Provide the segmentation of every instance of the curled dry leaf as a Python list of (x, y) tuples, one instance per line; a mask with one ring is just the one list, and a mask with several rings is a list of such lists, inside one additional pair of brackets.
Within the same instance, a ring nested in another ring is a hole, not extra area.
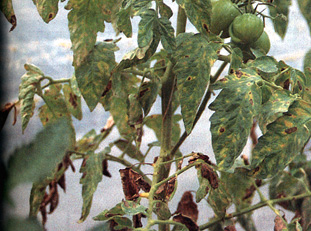
[(157, 189), (156, 193), (157, 195), (162, 194), (164, 193), (165, 195), (165, 199), (168, 200), (172, 197), (171, 196), (173, 193), (175, 189), (176, 177), (173, 177), (173, 178), (169, 180), (169, 181), (164, 184), (163, 184)]
[(193, 153), (192, 157), (190, 158), (188, 162), (190, 163), (188, 164), (191, 164), (195, 162), (196, 160), (200, 159), (207, 163), (207, 164), (212, 165), (213, 165), (211, 161), (210, 161), (208, 156), (206, 155), (204, 155), (200, 153)]
[(207, 178), (209, 182), (213, 189), (219, 188), (218, 187), (218, 178), (217, 174), (214, 170), (213, 168), (206, 164), (202, 164), (201, 167), (201, 173), (202, 177)]
[(123, 188), (123, 190), (126, 200), (134, 200), (138, 198), (139, 196), (139, 190), (141, 189), (145, 191), (149, 192), (150, 188), (150, 186), (142, 177), (142, 176), (130, 168), (126, 168), (124, 169), (120, 169), (119, 171), (121, 176), (121, 180)]
[(108, 170), (108, 163), (107, 159), (104, 159), (102, 162), (102, 172), (104, 176), (111, 177), (111, 175), (109, 171)]
[(189, 230), (190, 231), (199, 231), (199, 227), (191, 218), (184, 216), (180, 214), (179, 214), (175, 216), (174, 215), (173, 219), (176, 223), (177, 222), (184, 224)]
[(13, 107), (14, 109), (14, 117), (13, 126), (16, 122), (17, 112), (15, 103), (6, 103), (3, 108), (0, 109), (0, 129), (1, 131), (5, 123), (8, 116), (8, 115), (12, 109)]
[(180, 214), (187, 217), (191, 218), (194, 222), (196, 222), (198, 218), (198, 214), (199, 212), (196, 204), (193, 200), (193, 197), (191, 192), (189, 191), (185, 191), (179, 203), (176, 211), (175, 214)]
[(226, 226), (224, 229), (224, 231), (237, 231), (234, 225), (229, 225), (231, 226)]
[(274, 229), (274, 231), (282, 231), (283, 229), (287, 230), (287, 226), (285, 222), (283, 220), (284, 218), (285, 219), (283, 215), (283, 219), (280, 217), (281, 216), (276, 216), (276, 218), (274, 220), (275, 224)]
[(139, 228), (143, 226), (141, 220), (141, 218), (144, 216), (141, 214), (137, 214), (133, 216), (133, 227), (135, 228)]

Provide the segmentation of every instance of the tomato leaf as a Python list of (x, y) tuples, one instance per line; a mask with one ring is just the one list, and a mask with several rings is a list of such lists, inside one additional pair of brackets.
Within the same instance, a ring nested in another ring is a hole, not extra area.
[(157, 80), (152, 80), (154, 81), (146, 82), (145, 82), (140, 86), (138, 99), (144, 111), (144, 116), (147, 116), (150, 111), (151, 108), (157, 97), (160, 87), (160, 82)]
[(26, 230), (39, 231), (43, 231), (44, 229), (40, 224), (38, 220), (33, 218), (21, 219), (16, 217), (8, 219), (5, 223), (6, 223), (6, 231)]
[(161, 34), (161, 42), (165, 50), (167, 50), (168, 53), (172, 53), (176, 48), (176, 43), (174, 33), (174, 29), (171, 24), (171, 23), (168, 18), (164, 17), (159, 19), (159, 30)]
[(309, 27), (310, 35), (311, 33), (311, 13), (309, 9), (311, 8), (311, 1), (309, 0), (298, 0), (298, 2), (299, 8), (302, 14), (306, 20)]
[(146, 210), (148, 209), (144, 206), (139, 204), (139, 203), (132, 201), (130, 201), (126, 200), (128, 201), (123, 201), (121, 204), (121, 208), (124, 212), (127, 215), (131, 216), (139, 214), (142, 214), (147, 215)]
[(253, 70), (249, 69), (242, 69), (226, 77), (214, 85), (214, 89), (223, 88), (223, 89), (209, 108), (216, 112), (210, 117), (211, 124), (212, 142), (213, 148), (218, 166), (223, 169), (228, 169), (233, 166), (234, 161), (241, 153), (247, 141), (253, 122), (253, 118), (259, 113), (262, 99), (262, 95), (260, 87), (262, 80), (260, 76)]
[(40, 108), (39, 116), (41, 121), (44, 126), (50, 122), (53, 121), (57, 120), (58, 118), (65, 117), (71, 119), (71, 117), (66, 104), (64, 96), (60, 93), (60, 91), (62, 87), (63, 86), (59, 84), (57, 85), (52, 85), (47, 89), (45, 90), (44, 95), (44, 99), (46, 103), (46, 104), (41, 107)]
[(158, 21), (158, 17), (157, 19), (156, 12), (152, 9), (150, 9), (142, 13), (140, 23), (139, 21), (138, 30), (138, 37), (137, 39), (138, 43), (140, 49), (149, 45), (153, 39), (153, 31), (156, 26), (157, 28)]
[(264, 178), (271, 177), (286, 167), (302, 150), (306, 143), (309, 139), (311, 134), (310, 132), (311, 126), (311, 105), (301, 99), (297, 99), (289, 108), (288, 112), (271, 124), (267, 126), (268, 131), (264, 135), (259, 138), (258, 143), (253, 151), (251, 167), (254, 169), (254, 174), (259, 178)]
[(65, 84), (67, 85), (63, 85), (63, 89), (65, 100), (68, 110), (73, 116), (79, 120), (83, 119), (82, 118), (81, 99), (81, 97), (75, 94), (69, 84)]
[(139, 161), (140, 162), (144, 160), (144, 155), (138, 150), (137, 149), (133, 144), (128, 142), (127, 140), (120, 139), (114, 142), (114, 143), (121, 151), (125, 153), (130, 157)]
[[(56, 168), (57, 164), (61, 162), (67, 150), (73, 148), (75, 140), (75, 134), (72, 126), (70, 120), (66, 119), (61, 119), (49, 124), (40, 132), (36, 136), (32, 142), (17, 149), (14, 152), (9, 160), (8, 167), (9, 174), (8, 185), (10, 189), (20, 183), (29, 182), (38, 182), (43, 180), (52, 174), (52, 171)], [(23, 174), (19, 173), (23, 172)]]
[(10, 29), (10, 31), (14, 30), (17, 24), (17, 20), (15, 15), (13, 7), (12, 0), (2, 0), (1, 2), (0, 9), (8, 21), (9, 22), (13, 25), (12, 26)]
[(199, 34), (191, 35), (181, 37), (183, 38), (182, 42), (178, 46), (175, 55), (177, 62), (173, 69), (177, 77), (177, 87), (178, 95), (181, 106), (181, 110), (185, 127), (188, 134), (191, 133), (196, 114), (202, 98), (210, 79), (210, 75), (211, 67), (217, 59), (217, 53), (203, 35)]
[(59, 0), (34, 0), (34, 2), (40, 15), (44, 22), (49, 23), (50, 21), (54, 19), (58, 11), (58, 6)]
[(275, 6), (269, 6), (269, 10), (270, 16), (275, 17), (275, 18), (273, 21), (274, 29), (279, 36), (283, 39), (284, 39), (287, 29), (288, 23), (289, 7), (291, 4), (291, 0), (274, 0), (272, 4)]
[(105, 153), (95, 154), (94, 152), (90, 151), (87, 154), (85, 165), (81, 165), (80, 173), (84, 173), (80, 180), (80, 184), (82, 184), (82, 195), (83, 201), (82, 212), (81, 216), (79, 220), (79, 223), (84, 222), (87, 217), (89, 214), (91, 208), (93, 196), (97, 188), (98, 183), (102, 180), (102, 163), (104, 156)]
[(309, 102), (311, 102), (311, 50), (309, 50), (306, 54), (304, 58), (304, 73), (306, 77), (305, 90), (303, 97), (303, 99)]
[(177, 0), (178, 5), (184, 9), (190, 21), (196, 28), (199, 32), (204, 33), (209, 32), (209, 29), (211, 21), (212, 6), (210, 0)]
[(21, 78), (21, 82), (19, 88), (19, 97), (21, 108), (22, 129), (23, 133), (28, 124), (30, 119), (33, 115), (35, 106), (34, 97), (37, 85), (43, 79), (44, 75), (42, 71), (37, 67), (33, 65), (29, 64), (25, 64), (24, 66), (27, 72)]
[(100, 99), (100, 98), (106, 87), (110, 78), (110, 74), (115, 65), (114, 51), (119, 49), (112, 43), (103, 43), (97, 43), (92, 51), (86, 56), (85, 62), (76, 68), (76, 76), (79, 88), (88, 106), (91, 111), (95, 108)]

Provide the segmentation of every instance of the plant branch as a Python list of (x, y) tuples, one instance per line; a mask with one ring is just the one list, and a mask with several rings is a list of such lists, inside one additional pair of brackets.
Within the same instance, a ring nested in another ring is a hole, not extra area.
[(229, 214), (222, 218), (221, 217), (200, 226), (200, 230), (204, 230), (222, 221), (226, 220), (251, 212), (255, 210), (263, 207), (268, 205), (268, 203), (274, 204), (287, 201), (301, 199), (307, 197), (311, 197), (311, 193), (305, 193), (295, 196), (290, 196), (282, 198), (274, 199), (270, 200), (262, 201), (254, 205), (236, 212)]

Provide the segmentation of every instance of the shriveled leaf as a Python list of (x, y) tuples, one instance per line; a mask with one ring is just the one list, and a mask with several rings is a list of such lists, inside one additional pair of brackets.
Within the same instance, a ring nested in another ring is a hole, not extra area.
[(228, 225), (230, 226), (226, 226), (224, 229), (224, 231), (237, 231), (234, 225)]
[(273, 21), (274, 29), (279, 35), (283, 40), (284, 38), (287, 30), (288, 22), (289, 8), (291, 4), (291, 0), (274, 0), (272, 4), (275, 6), (269, 6), (269, 10), (270, 16), (275, 17), (275, 18)]
[[(38, 182), (44, 180), (48, 176), (50, 176), (53, 170), (62, 159), (68, 149), (73, 148), (75, 140), (74, 130), (69, 120), (65, 119), (61, 119), (53, 123), (48, 124), (42, 131), (38, 133), (32, 142), (15, 150), (10, 159), (8, 165), (9, 176), (8, 183), (9, 188), (12, 188), (20, 183), (29, 182)], [(23, 172), (23, 174), (19, 173)]]
[(66, 117), (70, 119), (71, 119), (70, 113), (67, 108), (64, 95), (63, 96), (60, 92), (62, 85), (52, 85), (49, 87), (50, 88), (45, 90), (44, 95), (44, 99), (46, 104), (39, 108), (39, 116), (42, 123), (45, 127), (48, 123), (55, 121), (60, 118), (62, 117)]
[(208, 202), (217, 217), (224, 217), (226, 210), (231, 204), (231, 197), (226, 187), (223, 182), (220, 182), (218, 187), (219, 188), (210, 190), (210, 192), (208, 198)]
[(193, 197), (191, 192), (190, 191), (186, 191), (183, 195), (178, 204), (178, 205), (177, 209), (175, 213), (177, 214), (181, 214), (182, 215), (190, 218), (195, 222), (197, 221), (199, 212), (196, 204), (193, 200)]
[(30, 208), (29, 215), (31, 217), (36, 217), (39, 211), (40, 207), (45, 195), (46, 191), (46, 187), (47, 187), (49, 183), (48, 181), (44, 181), (41, 183), (34, 183), (32, 187), (29, 200), (30, 204)]
[(288, 112), (271, 124), (267, 126), (268, 131), (264, 135), (259, 138), (258, 143), (253, 151), (252, 161), (251, 166), (254, 170), (254, 174), (259, 178), (263, 178), (270, 177), (282, 170), (301, 152), (306, 143), (309, 139), (311, 134), (310, 132), (311, 126), (311, 105), (304, 101), (297, 99), (289, 108)]
[(211, 21), (212, 6), (210, 0), (177, 0), (178, 5), (184, 9), (190, 21), (196, 28), (199, 32), (204, 33), (209, 32), (209, 29)]
[(50, 21), (54, 19), (58, 11), (58, 6), (59, 0), (34, 0), (34, 2), (40, 15), (44, 22), (49, 23)]
[(68, 110), (73, 116), (79, 120), (83, 119), (82, 118), (81, 99), (81, 97), (75, 94), (72, 89), (70, 85), (66, 84), (67, 85), (63, 85), (63, 89), (65, 100)]
[(4, 126), (8, 116), (10, 112), (13, 108), (15, 109), (14, 112), (15, 110), (14, 116), (14, 120), (13, 125), (15, 124), (16, 120), (16, 106), (15, 104), (17, 103), (7, 103), (1, 108), (0, 109), (0, 131), (2, 130), (3, 126)]
[(154, 81), (146, 82), (145, 82), (140, 86), (138, 99), (144, 111), (144, 115), (147, 116), (150, 111), (151, 108), (157, 97), (159, 91), (160, 85), (159, 81), (155, 80)]
[(291, 94), (287, 91), (276, 89), (270, 89), (270, 92), (268, 92), (272, 95), (270, 96), (268, 101), (267, 101), (262, 105), (261, 112), (258, 116), (259, 118), (259, 124), (262, 131), (264, 133), (267, 131), (266, 126), (274, 121), (288, 111), (288, 109), (293, 102), (297, 99), (297, 96)]
[(208, 42), (204, 36), (200, 34), (186, 36), (177, 48), (176, 52), (174, 55), (177, 61), (176, 65), (174, 67), (174, 71), (177, 77), (177, 87), (178, 95), (181, 106), (181, 110), (185, 127), (188, 134), (191, 132), (196, 113), (210, 79), (210, 75), (211, 67), (217, 59), (217, 54), (212, 45)]
[(95, 108), (100, 99), (109, 81), (111, 72), (115, 65), (115, 60), (114, 51), (118, 50), (115, 44), (102, 42), (96, 44), (94, 48), (85, 58), (85, 62), (76, 68), (76, 72), (75, 72), (79, 88), (87, 104), (91, 111)]
[(36, 85), (40, 83), (44, 76), (43, 72), (37, 67), (31, 64), (25, 64), (24, 67), (25, 68), (27, 72), (21, 78), (21, 82), (19, 88), (19, 97), (21, 108), (21, 112), (20, 112), (22, 120), (22, 131), (24, 132), (28, 124), (30, 119), (32, 116), (34, 112), (35, 103), (34, 101), (34, 97), (36, 89)]
[(125, 153), (130, 157), (139, 161), (140, 162), (144, 160), (144, 155), (138, 150), (137, 149), (133, 144), (128, 142), (127, 140), (120, 139), (114, 142), (114, 143), (121, 151)]
[(17, 24), (17, 20), (15, 15), (13, 7), (12, 0), (2, 0), (1, 2), (0, 9), (8, 21), (9, 22), (13, 25), (12, 26), (10, 29), (10, 31), (14, 30)]
[(145, 206), (141, 205), (140, 204), (133, 201), (124, 201), (121, 203), (121, 207), (123, 211), (126, 215), (133, 216), (133, 215), (142, 214), (147, 215), (146, 212), (147, 208)]
[(218, 166), (223, 169), (229, 169), (234, 164), (234, 160), (240, 155), (244, 147), (245, 146), (253, 124), (253, 119), (260, 111), (260, 107), (262, 98), (260, 86), (262, 81), (261, 77), (253, 70), (249, 69), (242, 69), (226, 77), (214, 85), (214, 89), (223, 88), (223, 89), (209, 108), (215, 112), (210, 119), (211, 123), (212, 141), (213, 148)]
[(37, 219), (30, 218), (26, 219), (15, 218), (11, 218), (6, 221), (5, 228), (6, 231), (26, 230), (37, 231), (43, 231), (44, 229), (37, 220)]
[(298, 0), (298, 2), (299, 8), (302, 14), (306, 20), (309, 27), (309, 31), (311, 35), (311, 13), (309, 9), (311, 8), (311, 1), (309, 0)]
[(168, 53), (172, 53), (176, 48), (176, 43), (174, 33), (175, 33), (174, 28), (173, 28), (169, 19), (165, 17), (159, 19), (159, 29), (161, 36), (161, 42), (164, 48)]
[(181, 215), (183, 214), (178, 214), (180, 215), (177, 215), (173, 217), (173, 221), (178, 222), (186, 226), (187, 228), (187, 229), (183, 229), (183, 227), (182, 227), (176, 230), (183, 231), (188, 229), (189, 231), (199, 231), (199, 226), (190, 218), (186, 216)]
[(85, 220), (89, 214), (91, 208), (93, 196), (97, 188), (98, 183), (102, 180), (102, 165), (103, 155), (98, 154), (94, 154), (96, 153), (90, 151), (90, 152), (87, 153), (86, 161), (84, 167), (82, 164), (80, 171), (80, 173), (84, 173), (83, 174), (80, 180), (80, 184), (82, 184), (82, 196), (83, 200), (82, 213), (79, 222), (81, 222), (85, 221)]
[(287, 226), (286, 222), (284, 222), (282, 218), (280, 216), (276, 216), (274, 220), (275, 224), (274, 227), (274, 231), (278, 231), (287, 230)]
[(199, 203), (208, 193), (210, 189), (210, 184), (207, 178), (204, 178), (202, 175), (202, 167), (206, 165), (205, 164), (201, 164), (199, 168), (197, 168), (197, 172), (199, 184), (199, 187), (196, 193), (196, 202)]

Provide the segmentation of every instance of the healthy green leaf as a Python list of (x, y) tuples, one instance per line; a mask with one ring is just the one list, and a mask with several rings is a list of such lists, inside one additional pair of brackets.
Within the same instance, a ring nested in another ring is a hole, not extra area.
[(51, 85), (48, 90), (47, 88), (45, 91), (44, 96), (44, 100), (46, 104), (41, 107), (40, 108), (39, 116), (41, 121), (44, 126), (50, 122), (55, 121), (60, 118), (62, 117), (66, 117), (70, 119), (71, 119), (71, 117), (66, 105), (65, 98), (60, 92), (62, 85), (58, 84), (59, 85)]
[(52, 174), (52, 171), (56, 168), (57, 164), (61, 162), (67, 150), (68, 150), (74, 147), (75, 137), (75, 133), (70, 121), (64, 118), (53, 122), (49, 123), (42, 131), (38, 133), (32, 142), (17, 149), (15, 151), (11, 156), (8, 165), (9, 176), (8, 183), (9, 188), (12, 188), (20, 183), (29, 182), (38, 182), (43, 180)]
[(297, 99), (290, 107), (288, 111), (271, 124), (267, 126), (268, 131), (264, 135), (260, 137), (258, 143), (253, 151), (252, 161), (251, 166), (254, 172), (253, 173), (259, 178), (266, 178), (274, 175), (285, 168), (302, 150), (306, 143), (309, 139), (311, 134), (310, 132), (311, 126), (311, 105), (301, 99)]
[(210, 119), (211, 123), (212, 141), (213, 148), (218, 165), (222, 169), (228, 170), (234, 163), (234, 161), (241, 153), (247, 141), (253, 122), (253, 118), (260, 113), (262, 98), (260, 86), (263, 80), (261, 78), (253, 69), (242, 69), (226, 77), (214, 85), (214, 89), (224, 88), (223, 89), (209, 108), (215, 112)]
[(27, 71), (21, 78), (21, 82), (19, 88), (19, 97), (21, 108), (22, 129), (23, 133), (28, 124), (30, 119), (32, 116), (34, 112), (35, 103), (34, 101), (34, 97), (37, 86), (40, 82), (43, 79), (44, 75), (41, 70), (33, 65), (29, 64), (25, 64), (24, 66)]
[(15, 15), (13, 7), (12, 0), (2, 0), (1, 2), (0, 9), (8, 21), (9, 22), (13, 25), (12, 26), (10, 29), (10, 31), (14, 30), (17, 24), (17, 20)]
[(85, 165), (85, 166), (81, 165), (80, 173), (84, 173), (80, 180), (80, 184), (82, 184), (82, 195), (83, 201), (82, 212), (81, 216), (78, 223), (82, 223), (86, 219), (89, 214), (91, 208), (93, 196), (97, 188), (98, 183), (102, 180), (102, 167), (103, 155), (99, 154), (95, 154), (95, 153), (90, 151), (87, 154)]
[(100, 98), (106, 87), (110, 78), (110, 74), (115, 65), (114, 51), (116, 51), (119, 49), (112, 43), (106, 43), (102, 42), (96, 44), (94, 48), (85, 59), (85, 62), (76, 68), (76, 76), (79, 88), (88, 106), (91, 111), (95, 108), (100, 99)]
[(199, 32), (204, 33), (209, 32), (209, 29), (211, 21), (212, 6), (210, 0), (177, 0), (178, 5), (184, 9), (190, 21), (196, 28)]
[(309, 0), (298, 0), (298, 2), (299, 8), (302, 14), (306, 20), (308, 24), (310, 33), (311, 35), (311, 13), (309, 9), (311, 8), (311, 1)]
[(54, 19), (58, 11), (58, 6), (59, 0), (34, 0), (34, 2), (40, 15), (44, 22), (49, 23), (50, 21)]
[(67, 85), (63, 85), (63, 89), (66, 105), (68, 109), (68, 110), (73, 116), (79, 120), (83, 119), (82, 118), (81, 99), (81, 97), (75, 94), (69, 84), (65, 84)]
[(291, 4), (291, 0), (274, 0), (272, 4), (275, 6), (269, 6), (269, 10), (270, 16), (275, 17), (275, 18), (273, 21), (274, 28), (281, 38), (284, 39), (287, 30), (288, 22), (289, 7)]
[(177, 77), (177, 87), (178, 95), (181, 106), (181, 110), (185, 127), (188, 134), (190, 134), (193, 127), (193, 123), (200, 103), (210, 79), (210, 75), (211, 67), (217, 59), (217, 53), (203, 35), (199, 34), (194, 34), (196, 35), (183, 36), (183, 40), (180, 45), (178, 45), (175, 55), (177, 62), (173, 69)]

